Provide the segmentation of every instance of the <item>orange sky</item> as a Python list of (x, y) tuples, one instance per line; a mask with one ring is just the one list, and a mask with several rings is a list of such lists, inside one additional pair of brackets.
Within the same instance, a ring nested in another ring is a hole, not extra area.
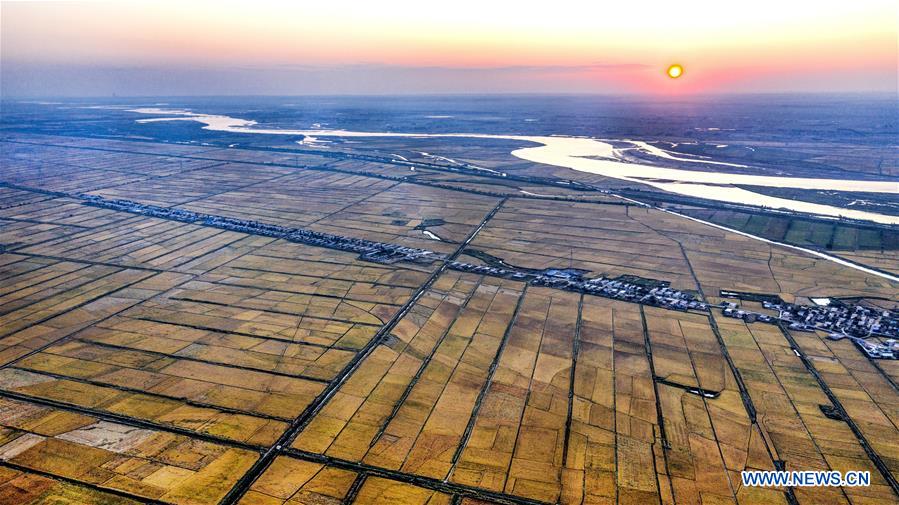
[[(325, 2), (2, 2), (2, 16), (3, 94), (12, 94), (60, 75), (63, 70), (75, 80), (93, 75), (103, 86), (132, 85), (155, 79), (163, 82), (167, 73), (186, 88), (184, 94), (202, 94), (204, 77), (231, 80), (234, 94), (271, 90), (275, 94), (314, 92), (391, 92), (391, 75), (395, 75), (395, 92), (532, 92), (671, 93), (746, 91), (896, 91), (897, 13), (893, 1), (870, 0), (838, 1), (765, 0), (729, 2), (719, 0), (587, 2), (570, 0), (501, 2), (461, 0), (451, 1), (331, 1)], [(672, 62), (683, 63), (687, 73), (675, 82), (665, 77), (664, 70)], [(171, 94), (173, 83), (159, 82), (160, 94)], [(253, 76), (262, 81), (284, 80), (282, 91), (275, 82), (253, 83)], [(209, 84), (228, 91), (223, 82)]]

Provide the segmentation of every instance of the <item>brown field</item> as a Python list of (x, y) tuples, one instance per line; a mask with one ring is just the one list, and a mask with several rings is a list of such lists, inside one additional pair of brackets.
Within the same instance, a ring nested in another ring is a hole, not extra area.
[[(90, 503), (287, 504), (779, 504), (885, 504), (899, 501), (889, 479), (899, 479), (899, 361), (868, 360), (852, 343), (711, 314), (678, 312), (448, 269), (441, 264), (362, 262), (357, 254), (205, 226), (84, 205), (81, 193), (423, 248), (480, 264), (462, 245), (527, 269), (579, 267), (593, 276), (634, 275), (663, 281), (716, 303), (721, 289), (774, 294), (804, 304), (811, 296), (872, 298), (881, 307), (895, 306), (899, 285), (874, 275), (599, 194), (423, 169), (350, 159), (259, 150), (15, 134), (0, 142), (0, 343), (0, 504)], [(870, 470), (872, 486), (792, 489), (742, 487), (741, 470), (783, 468), (790, 470)], [(883, 253), (850, 250), (845, 257), (895, 272), (895, 258)], [(534, 167), (470, 160), (460, 153), (452, 157), (499, 170), (536, 173)], [(524, 192), (598, 200), (592, 203), (526, 197)], [(845, 419), (827, 417), (820, 406), (839, 407)]]

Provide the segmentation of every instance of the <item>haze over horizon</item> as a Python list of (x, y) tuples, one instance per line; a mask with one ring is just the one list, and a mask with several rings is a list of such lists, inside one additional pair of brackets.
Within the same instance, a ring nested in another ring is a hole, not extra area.
[[(6, 97), (366, 94), (563, 93), (640, 94), (674, 96), (707, 93), (826, 92), (897, 92), (897, 56), (895, 10), (891, 1), (871, 0), (850, 3), (827, 0), (810, 5), (764, 0), (745, 7), (723, 7), (707, 0), (685, 3), (641, 1), (615, 5), (584, 5), (574, 1), (517, 3), (514, 8), (466, 0), (442, 7), (399, 0), (369, 4), (345, 1), (293, 4), (266, 2), (252, 4), (196, 2), (181, 6), (173, 2), (2, 2), (0, 95)], [(664, 73), (671, 63), (683, 64), (686, 73), (675, 81)]]

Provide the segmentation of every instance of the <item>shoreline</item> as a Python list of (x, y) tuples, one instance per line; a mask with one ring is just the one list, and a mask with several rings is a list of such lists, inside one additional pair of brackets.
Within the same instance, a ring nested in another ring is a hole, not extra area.
[[(234, 133), (313, 136), (318, 137), (341, 137), (454, 138), (475, 138), (520, 141), (539, 144), (534, 147), (524, 147), (513, 150), (511, 155), (523, 160), (585, 172), (647, 185), (672, 193), (718, 201), (781, 209), (836, 218), (841, 217), (899, 226), (899, 217), (765, 195), (740, 188), (734, 185), (750, 185), (799, 189), (851, 191), (894, 194), (899, 194), (899, 182), (764, 176), (693, 171), (620, 161), (613, 145), (595, 139), (579, 137), (502, 135), (457, 133), (425, 134), (382, 132), (363, 132), (340, 130), (286, 130), (258, 128), (255, 121), (219, 115), (204, 115), (181, 109), (151, 108), (135, 108), (128, 111), (141, 114), (169, 116), (140, 119), (135, 121), (142, 123), (169, 121), (196, 121), (204, 124), (204, 129)], [(636, 148), (662, 158), (679, 159), (659, 148), (649, 146), (642, 141), (621, 141), (630, 143)], [(698, 162), (726, 164), (722, 162), (688, 160)]]

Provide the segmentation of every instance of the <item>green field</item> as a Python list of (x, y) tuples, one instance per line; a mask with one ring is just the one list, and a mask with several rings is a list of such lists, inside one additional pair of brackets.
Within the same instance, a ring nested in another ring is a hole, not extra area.
[(828, 250), (843, 251), (866, 250), (899, 250), (899, 231), (872, 227), (868, 227), (803, 218), (745, 213), (726, 210), (691, 208), (681, 208), (677, 211), (691, 216), (769, 239), (805, 247)]

